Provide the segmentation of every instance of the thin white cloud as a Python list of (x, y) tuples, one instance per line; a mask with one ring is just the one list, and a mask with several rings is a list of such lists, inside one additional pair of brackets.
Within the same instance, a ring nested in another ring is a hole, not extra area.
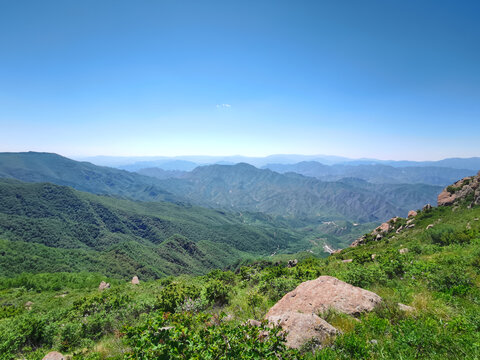
[(231, 104), (217, 104), (216, 107), (217, 109), (222, 108), (231, 108)]

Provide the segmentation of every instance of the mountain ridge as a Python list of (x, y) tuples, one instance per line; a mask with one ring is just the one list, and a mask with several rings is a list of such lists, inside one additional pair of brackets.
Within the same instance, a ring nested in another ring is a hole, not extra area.
[(71, 186), (79, 190), (145, 201), (167, 201), (175, 203), (190, 203), (213, 208), (260, 212), (264, 212), (278, 216), (299, 216), (305, 218), (344, 219), (363, 222), (382, 221), (396, 213), (423, 206), (423, 204), (431, 201), (439, 190), (436, 186), (410, 185), (404, 199), (394, 192), (405, 192), (405, 187), (385, 185), (379, 186), (380, 192), (372, 192), (373, 186), (367, 189), (340, 182), (326, 182), (296, 174), (281, 174), (268, 170), (260, 169), (245, 163), (234, 165), (211, 165), (198, 167), (180, 179), (169, 179), (161, 180), (126, 171), (79, 162), (55, 154), (33, 153), (0, 153), (0, 177), (16, 178), (23, 181), (48, 182)]

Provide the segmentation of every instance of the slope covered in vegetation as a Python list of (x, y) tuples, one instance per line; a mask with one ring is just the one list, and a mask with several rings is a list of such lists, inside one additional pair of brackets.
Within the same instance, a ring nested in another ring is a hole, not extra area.
[[(423, 210), (409, 223), (415, 225), (400, 232), (391, 231), (378, 241), (369, 238), (365, 245), (348, 248), (325, 259), (310, 258), (299, 262), (296, 267), (288, 267), (282, 262), (260, 262), (238, 268), (236, 272), (215, 270), (206, 276), (171, 277), (156, 281), (141, 281), (140, 286), (113, 280), (111, 288), (99, 293), (97, 289), (99, 280), (109, 280), (93, 274), (50, 274), (5, 278), (0, 281), (2, 303), (0, 326), (1, 339), (0, 351), (4, 360), (22, 356), (29, 359), (41, 359), (51, 348), (72, 355), (74, 359), (234, 358), (255, 359), (301, 358), (316, 359), (412, 359), (479, 358), (480, 344), (480, 206), (460, 201), (454, 205)], [(319, 314), (342, 333), (321, 348), (316, 343), (308, 343), (301, 350), (286, 349), (282, 334), (263, 325), (259, 327), (244, 325), (247, 319), (262, 319), (267, 310), (285, 294), (304, 281), (317, 278), (321, 275), (329, 275), (375, 292), (383, 298), (383, 303), (372, 312), (355, 318), (334, 312)], [(400, 311), (397, 302), (413, 307), (413, 311)], [(395, 227), (405, 224), (406, 220), (399, 220)]]
[(166, 275), (186, 273), (203, 274), (213, 268), (226, 267), (247, 258), (269, 255), (274, 251), (311, 247), (307, 239), (315, 236), (315, 232), (294, 230), (287, 222), (261, 214), (225, 212), (164, 202), (147, 203), (131, 201), (79, 192), (68, 187), (42, 183), (29, 184), (11, 180), (0, 180), (0, 252), (0, 275), (11, 275), (23, 272), (92, 271), (119, 278), (127, 278), (135, 274), (145, 278), (158, 278)]
[(234, 165), (219, 165), (201, 166), (181, 178), (161, 180), (160, 185), (169, 192), (189, 199), (194, 203), (204, 206), (254, 211), (295, 218), (333, 220), (337, 219), (364, 222), (383, 221), (395, 215), (406, 213), (413, 208), (417, 208), (434, 201), (441, 188), (437, 186), (421, 184), (372, 184), (359, 179), (350, 179), (332, 182), (327, 182), (293, 173), (280, 174), (268, 169), (259, 169), (249, 164), (242, 163)]

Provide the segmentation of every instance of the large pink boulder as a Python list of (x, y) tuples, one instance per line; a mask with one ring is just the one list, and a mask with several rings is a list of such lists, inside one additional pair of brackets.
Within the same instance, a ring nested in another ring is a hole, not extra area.
[(386, 233), (390, 231), (392, 227), (388, 222), (384, 222), (386, 223), (383, 223), (374, 230), (379, 233)]
[(288, 293), (271, 308), (267, 313), (266, 318), (284, 313), (286, 311), (293, 311), (318, 314), (325, 312), (330, 308), (345, 314), (354, 315), (373, 310), (375, 306), (382, 301), (381, 297), (370, 291), (351, 285), (331, 276), (320, 276), (319, 278), (301, 283), (297, 288)]
[(287, 346), (297, 348), (313, 338), (321, 343), (331, 336), (336, 334), (337, 330), (321, 318), (321, 314), (330, 309), (349, 315), (354, 315), (373, 310), (382, 300), (377, 294), (349, 284), (330, 276), (322, 276), (314, 280), (304, 282), (295, 289), (288, 293), (271, 308), (265, 316), (269, 322), (279, 324), (287, 333)]
[(54, 351), (53, 352), (49, 352), (42, 360), (66, 360), (66, 357), (61, 354), (61, 353)]

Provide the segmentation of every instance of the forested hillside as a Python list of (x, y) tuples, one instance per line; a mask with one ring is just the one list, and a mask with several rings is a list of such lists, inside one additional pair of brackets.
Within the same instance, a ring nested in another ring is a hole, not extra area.
[(280, 174), (267, 169), (258, 169), (245, 163), (234, 165), (215, 165), (199, 167), (179, 179), (167, 179), (160, 182), (163, 188), (172, 193), (183, 196), (200, 205), (206, 206), (256, 211), (298, 218), (321, 218), (325, 220), (344, 219), (362, 222), (383, 221), (397, 214), (404, 214), (410, 210), (419, 208), (428, 203), (435, 203), (437, 194), (442, 188), (437, 186), (418, 184), (371, 184), (361, 180), (350, 179), (333, 182), (326, 182), (292, 173)]
[(155, 278), (171, 274), (188, 273), (205, 273), (209, 269), (228, 266), (253, 256), (268, 255), (276, 251), (286, 251), (291, 248), (310, 246), (305, 237), (312, 236), (293, 229), (287, 222), (260, 214), (224, 212), (163, 202), (148, 203), (131, 201), (79, 192), (67, 187), (44, 183), (27, 184), (12, 180), (1, 180), (0, 188), (0, 248), (3, 255), (0, 259), (0, 275), (11, 275), (23, 272), (93, 271), (119, 278), (139, 274), (146, 278)]
[(97, 166), (87, 162), (78, 162), (56, 154), (50, 153), (25, 152), (21, 153), (0, 153), (0, 177), (16, 179), (27, 182), (46, 182), (73, 187), (78, 190), (99, 194), (105, 194), (145, 201), (152, 201), (157, 200), (162, 201), (181, 202), (181, 198), (174, 196), (158, 186), (156, 179), (130, 172), (113, 168)]

